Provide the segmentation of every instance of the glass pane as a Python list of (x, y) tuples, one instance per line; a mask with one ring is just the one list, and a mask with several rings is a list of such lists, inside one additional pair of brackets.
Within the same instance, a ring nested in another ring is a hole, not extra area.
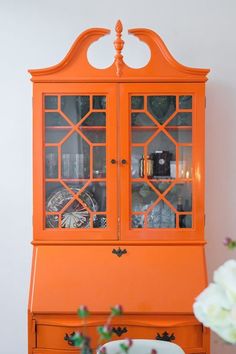
[(90, 227), (90, 214), (86, 208), (83, 204), (76, 200), (74, 200), (68, 207), (62, 215), (62, 227), (65, 228), (86, 228)]
[(57, 109), (58, 107), (58, 97), (56, 96), (45, 96), (44, 101), (45, 109)]
[(192, 126), (192, 113), (190, 112), (180, 112), (182, 113), (177, 113), (174, 117), (168, 124), (167, 126)]
[(159, 124), (162, 124), (175, 112), (176, 108), (176, 97), (174, 96), (148, 96), (147, 99), (147, 105), (149, 113), (157, 120)]
[(62, 178), (68, 179), (69, 178), (73, 179), (80, 178), (89, 178), (90, 174), (90, 147), (88, 143), (77, 133), (73, 133), (62, 145)]
[(191, 143), (192, 141), (192, 130), (191, 128), (185, 129), (175, 128), (177, 129), (170, 129), (168, 128), (167, 130), (168, 132), (174, 139), (177, 143)]
[(46, 182), (46, 211), (51, 212), (57, 212), (64, 208), (67, 203), (72, 199), (73, 195), (73, 194), (69, 192), (66, 188), (59, 183), (48, 182), (47, 184)]
[(174, 228), (176, 227), (176, 223), (175, 218), (176, 220), (175, 214), (171, 208), (163, 201), (161, 200), (152, 210), (148, 215), (148, 227), (151, 228)]
[(161, 132), (148, 144), (148, 153), (151, 157), (153, 161), (153, 177), (156, 178), (168, 178), (172, 177), (171, 174), (171, 167), (170, 169), (171, 163), (172, 163), (176, 161), (176, 147), (174, 143), (167, 137), (165, 133)]
[(57, 147), (47, 147), (45, 150), (45, 177), (48, 178), (57, 178), (58, 176), (58, 152)]
[(147, 114), (141, 112), (139, 113), (132, 113), (131, 116), (132, 126), (156, 126), (154, 122), (152, 121), (150, 117), (147, 116)]
[(106, 96), (93, 96), (93, 109), (106, 109)]
[(64, 182), (68, 188), (74, 193), (78, 195), (80, 191), (84, 186), (87, 182), (88, 181), (84, 182), (86, 181), (83, 182), (79, 181), (76, 182), (72, 181), (74, 182), (69, 181), (69, 183), (67, 180), (63, 180), (63, 184)]
[(179, 108), (182, 109), (191, 109), (192, 107), (192, 96), (180, 96), (179, 99)]
[(94, 147), (93, 148), (93, 178), (105, 178), (106, 176), (106, 148), (102, 146), (96, 146)]
[(90, 97), (88, 96), (62, 96), (61, 99), (61, 109), (64, 114), (75, 124), (77, 123), (89, 112), (90, 108)]
[(83, 199), (87, 198), (86, 195), (87, 194), (89, 195), (90, 203), (92, 203), (92, 211), (106, 211), (106, 183), (104, 182), (93, 182), (89, 184), (89, 185), (85, 190), (85, 191), (81, 193), (81, 195), (83, 198)]
[(106, 141), (106, 132), (103, 128), (103, 130), (89, 130), (81, 129), (82, 133), (87, 137), (90, 142), (95, 143), (105, 143)]
[(93, 222), (93, 227), (96, 228), (106, 228), (107, 226), (107, 219), (106, 215), (101, 215), (102, 214), (98, 215), (94, 215)]
[(71, 129), (70, 127), (66, 128), (55, 129), (48, 127), (46, 127), (45, 138), (45, 142), (48, 143), (57, 143), (61, 142), (62, 139), (65, 138), (70, 131)]
[(153, 134), (154, 132), (152, 129), (151, 131), (145, 130), (136, 130), (134, 129), (136, 128), (132, 129), (132, 143), (143, 143), (147, 141)]
[(167, 193), (166, 198), (174, 207), (176, 210), (180, 212), (185, 211), (192, 211), (192, 184), (190, 183), (178, 183)]
[(55, 127), (65, 126), (69, 126), (69, 123), (57, 112), (46, 112), (45, 115), (45, 123), (46, 127), (50, 127), (57, 126)]
[(59, 216), (57, 215), (46, 215), (46, 228), (58, 228), (59, 226)]
[(82, 126), (105, 126), (106, 124), (106, 114), (103, 112), (93, 112), (87, 117), (81, 125)]
[(134, 109), (143, 109), (144, 107), (144, 97), (142, 96), (132, 96), (131, 99), (131, 108)]
[(157, 195), (151, 187), (145, 183), (138, 183), (134, 182), (136, 183), (132, 183), (132, 211), (145, 211), (156, 201), (158, 197)]
[(192, 228), (192, 215), (179, 215), (179, 227), (182, 228)]
[(132, 178), (141, 178), (143, 177), (143, 173), (141, 170), (141, 160), (143, 155), (144, 157), (144, 151), (143, 147), (134, 147), (132, 148), (131, 165), (131, 174)]
[(133, 215), (132, 218), (132, 228), (143, 228), (144, 226), (144, 215)]
[(178, 174), (180, 178), (191, 178), (192, 176), (192, 147), (190, 146), (182, 146), (180, 147), (179, 148), (179, 172)]
[(171, 182), (152, 182), (151, 180), (151, 184), (161, 193), (164, 193), (171, 184)]

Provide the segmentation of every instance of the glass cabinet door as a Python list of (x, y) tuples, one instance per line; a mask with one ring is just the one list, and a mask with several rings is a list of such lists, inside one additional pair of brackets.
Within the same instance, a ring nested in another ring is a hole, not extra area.
[(131, 173), (132, 215), (131, 228), (192, 228), (192, 222), (192, 121), (192, 96), (156, 95), (143, 95), (141, 96), (131, 96)]
[[(158, 239), (158, 235), (176, 236), (183, 231), (190, 232), (194, 230), (196, 220), (194, 210), (195, 197), (194, 192), (194, 175), (193, 154), (195, 146), (193, 144), (194, 112), (193, 107), (194, 95), (186, 93), (160, 93), (156, 91), (149, 93), (130, 93), (127, 88), (126, 96), (127, 116), (128, 124), (123, 119), (123, 131), (125, 126), (130, 130), (127, 146), (122, 153), (129, 162), (127, 170), (123, 169), (123, 177), (126, 181), (126, 190), (129, 197), (127, 214), (128, 218), (123, 214), (122, 220), (129, 226), (122, 225), (123, 238), (134, 239), (139, 236), (143, 239)], [(196, 147), (199, 142), (195, 141)]]
[(73, 230), (104, 231), (113, 225), (111, 209), (111, 201), (108, 197), (108, 190), (112, 195), (110, 174), (113, 164), (107, 165), (108, 158), (107, 153), (114, 148), (108, 146), (113, 139), (110, 135), (110, 142), (107, 142), (109, 126), (107, 122), (109, 115), (107, 111), (107, 96), (103, 94), (67, 94), (63, 95), (45, 94), (44, 99), (44, 123), (45, 131), (44, 135), (45, 149), (44, 163), (45, 189), (45, 212), (44, 229), (49, 230)]

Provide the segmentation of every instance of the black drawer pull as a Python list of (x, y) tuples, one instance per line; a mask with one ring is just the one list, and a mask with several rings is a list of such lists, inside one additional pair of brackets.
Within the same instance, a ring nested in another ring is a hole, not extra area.
[(170, 334), (169, 335), (167, 331), (163, 332), (161, 336), (158, 332), (157, 335), (155, 338), (157, 340), (172, 342), (170, 341), (175, 340), (175, 336), (174, 333)]
[(118, 249), (114, 249), (113, 248), (112, 253), (118, 255), (116, 256), (121, 257), (122, 255), (127, 253), (127, 250), (125, 249), (122, 250), (120, 247)]
[(64, 337), (64, 340), (67, 341), (70, 346), (74, 346), (74, 342), (73, 339), (72, 339), (75, 333), (75, 332), (70, 333), (72, 334), (68, 334), (66, 333)]
[(127, 328), (126, 327), (120, 328), (122, 327), (116, 327), (118, 328), (113, 327), (112, 330), (113, 334), (114, 333), (119, 337), (123, 334), (128, 332)]

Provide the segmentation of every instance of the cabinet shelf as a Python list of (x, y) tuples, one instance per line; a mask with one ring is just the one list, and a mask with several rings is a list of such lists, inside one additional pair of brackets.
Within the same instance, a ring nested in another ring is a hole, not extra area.
[[(158, 129), (158, 126), (132, 126), (132, 129), (135, 130), (140, 130), (138, 131), (143, 130), (143, 131), (150, 130), (154, 130)], [(164, 127), (166, 128), (164, 129), (181, 130), (179, 129), (184, 130), (191, 130), (192, 128), (192, 126), (171, 126), (168, 125)]]
[(171, 182), (176, 181), (178, 183), (184, 182), (182, 183), (190, 182), (188, 183), (192, 182), (192, 179), (190, 178), (151, 178), (134, 178), (133, 177), (132, 182), (141, 182), (143, 183), (147, 181), (154, 182)]
[[(78, 128), (82, 130), (104, 130), (107, 128), (104, 126), (79, 126)], [(46, 126), (46, 129), (51, 130), (68, 130), (72, 129), (72, 126)]]

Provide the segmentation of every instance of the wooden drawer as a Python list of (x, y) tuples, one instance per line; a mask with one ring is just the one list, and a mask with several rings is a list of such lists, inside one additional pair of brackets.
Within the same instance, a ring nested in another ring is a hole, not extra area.
[[(147, 321), (133, 322), (130, 320), (113, 323), (113, 328), (117, 329), (121, 328), (122, 329), (126, 328), (127, 331), (123, 334), (119, 336), (114, 333), (112, 340), (127, 338), (136, 338), (157, 339), (158, 334), (162, 336), (164, 332), (168, 332), (169, 335), (174, 334), (175, 338), (173, 342), (185, 349), (189, 349), (187, 353), (191, 353), (191, 348), (198, 348), (196, 353), (202, 353), (203, 341), (203, 337), (202, 326), (198, 323), (189, 325), (183, 324), (178, 324), (170, 326), (158, 325), (154, 325)], [(44, 324), (37, 324), (37, 348), (41, 348), (59, 350), (72, 350), (76, 349), (72, 347), (64, 340), (65, 333), (71, 333), (79, 330), (79, 326)], [(96, 329), (99, 324), (97, 323), (90, 323), (87, 329), (87, 334), (92, 338), (92, 347), (95, 348), (98, 342), (98, 337)]]

